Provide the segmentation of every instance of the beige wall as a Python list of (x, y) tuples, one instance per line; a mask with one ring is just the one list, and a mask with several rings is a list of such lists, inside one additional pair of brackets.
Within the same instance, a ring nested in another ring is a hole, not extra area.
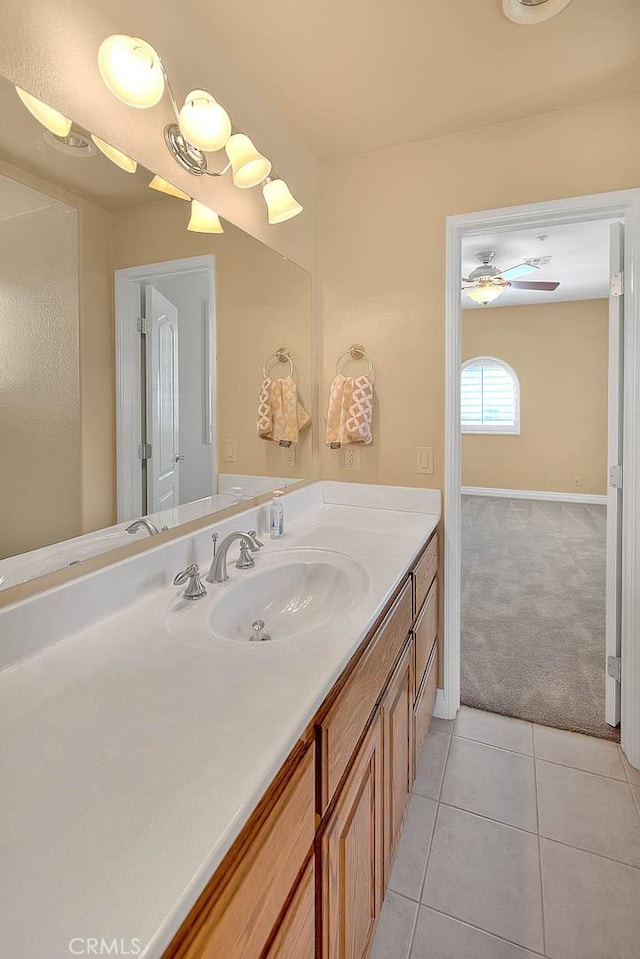
[[(218, 471), (255, 475), (310, 477), (312, 468), (311, 430), (306, 430), (296, 451), (295, 468), (283, 466), (280, 449), (272, 443), (260, 440), (256, 434), (257, 401), (264, 360), (280, 346), (288, 347), (294, 360), (299, 391), (305, 406), (311, 413), (311, 280), (309, 274), (252, 237), (227, 224), (223, 235), (191, 233), (184, 229), (185, 206), (182, 201), (161, 198), (153, 202), (113, 213), (113, 252), (115, 269), (213, 253), (216, 258), (217, 389)], [(224, 463), (224, 439), (237, 440), (238, 458), (237, 463)], [(272, 376), (287, 375), (289, 367), (277, 365), (269, 367)]]
[[(316, 269), (316, 217), (317, 163), (279, 112), (248, 79), (218, 41), (208, 21), (188, 5), (177, 5), (171, 0), (109, 0), (41, 0), (0, 0), (0, 73), (46, 101), (164, 177), (216, 209), (222, 215), (308, 269)], [(102, 83), (97, 66), (97, 52), (102, 39), (112, 33), (126, 33), (149, 39), (164, 59), (178, 100), (193, 88), (206, 87), (229, 110), (235, 129), (247, 132), (268, 157), (305, 207), (304, 215), (284, 224), (269, 227), (260, 190), (238, 190), (229, 178), (193, 177), (179, 168), (166, 149), (163, 137), (164, 126), (173, 120), (168, 98), (150, 110), (134, 110), (117, 101)]]
[(608, 299), (548, 304), (463, 310), (463, 361), (479, 356), (491, 356), (505, 361), (518, 375), (521, 393), (521, 432), (519, 436), (467, 434), (462, 438), (462, 481), (464, 486), (602, 494), (606, 492), (607, 436)]
[[(377, 374), (373, 447), (362, 450), (360, 472), (344, 472), (342, 455), (325, 449), (321, 457), (324, 477), (441, 488), (443, 483), (444, 427), (444, 327), (445, 219), (447, 215), (550, 199), (640, 186), (640, 97), (631, 97), (587, 107), (543, 116), (326, 164), (322, 169), (320, 200), (320, 263), (324, 351), (321, 386), (324, 405), (337, 354), (354, 341), (363, 343), (375, 362)], [(416, 445), (435, 447), (435, 475), (416, 474)]]

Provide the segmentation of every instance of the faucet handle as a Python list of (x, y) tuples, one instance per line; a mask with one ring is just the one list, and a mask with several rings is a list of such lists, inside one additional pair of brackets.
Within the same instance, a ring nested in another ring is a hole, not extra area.
[(256, 551), (264, 546), (264, 543), (257, 539), (257, 530), (250, 530), (247, 532), (247, 536), (252, 539), (255, 545), (251, 547), (252, 551)]
[(183, 595), (185, 599), (192, 600), (198, 599), (206, 595), (206, 589), (203, 584), (200, 577), (200, 572), (198, 564), (192, 564), (184, 570), (179, 572), (173, 579), (173, 586), (187, 585)]

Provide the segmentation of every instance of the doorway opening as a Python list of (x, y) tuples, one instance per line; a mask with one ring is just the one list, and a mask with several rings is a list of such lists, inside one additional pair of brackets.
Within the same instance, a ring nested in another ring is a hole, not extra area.
[(117, 386), (121, 413), (118, 424), (118, 522), (125, 521), (140, 515), (153, 515), (211, 497), (216, 492), (217, 474), (215, 416), (215, 257), (207, 255), (119, 270), (116, 275)]
[[(640, 671), (638, 643), (637, 547), (640, 542), (636, 462), (640, 444), (639, 425), (632, 399), (638, 386), (637, 289), (633, 281), (638, 247), (638, 190), (451, 217), (448, 221), (445, 536), (445, 679), (437, 714), (452, 719), (461, 701), (539, 722), (615, 738), (620, 722), (623, 748), (633, 765), (640, 764), (640, 704), (636, 693)], [(577, 307), (578, 318), (552, 319), (545, 319), (537, 302), (516, 297), (550, 297), (553, 263), (539, 261), (550, 253), (528, 248), (513, 258), (510, 242), (538, 237), (566, 237), (583, 229), (606, 238), (606, 290), (588, 290), (589, 270), (583, 271), (583, 301), (564, 300), (565, 314)], [(460, 285), (477, 290), (493, 275), (501, 292), (464, 297), (472, 308), (463, 310)], [(582, 334), (571, 362), (558, 366), (571, 323)], [(600, 401), (599, 411), (578, 404), (580, 387), (583, 400)], [(590, 359), (581, 358), (589, 333), (593, 333)], [(553, 385), (564, 385), (565, 408), (558, 408), (560, 392)], [(481, 269), (481, 282), (472, 283), (474, 264)], [(591, 321), (587, 323), (587, 296), (593, 299)], [(560, 422), (570, 424), (574, 425), (558, 439)], [(476, 305), (500, 298), (505, 306)], [(581, 446), (584, 465), (576, 465)], [(542, 288), (528, 291), (527, 282)]]

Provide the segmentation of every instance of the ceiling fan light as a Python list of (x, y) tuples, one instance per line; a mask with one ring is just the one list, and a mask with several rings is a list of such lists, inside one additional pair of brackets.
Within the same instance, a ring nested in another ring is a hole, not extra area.
[(500, 296), (504, 291), (504, 287), (489, 284), (485, 284), (465, 291), (468, 297), (475, 302), (481, 305), (486, 306)]
[(15, 86), (16, 93), (28, 111), (48, 130), (55, 135), (61, 137), (67, 137), (72, 127), (72, 121), (56, 110), (44, 102), (17, 86)]
[(196, 199), (191, 200), (191, 216), (187, 228), (191, 232), (218, 234), (222, 234), (224, 231), (217, 213)]
[(137, 162), (110, 144), (93, 134), (91, 134), (91, 139), (98, 149), (113, 163), (125, 172), (130, 173), (135, 173), (137, 168)]
[(194, 90), (189, 93), (179, 114), (179, 127), (182, 134), (189, 143), (201, 150), (207, 152), (214, 152), (221, 149), (225, 146), (231, 135), (232, 128), (230, 119), (226, 111), (206, 90)]
[(188, 201), (192, 200), (190, 196), (166, 180), (155, 174), (149, 185), (150, 188), (157, 191), (173, 197), (179, 198)]
[(302, 212), (303, 207), (293, 196), (284, 180), (277, 178), (266, 182), (263, 186), (263, 194), (268, 212), (268, 223), (273, 224), (280, 223), (290, 219)]
[(240, 188), (246, 189), (256, 186), (268, 177), (272, 168), (271, 162), (258, 151), (249, 137), (239, 133), (231, 136), (228, 141), (225, 148), (232, 167), (234, 184)]
[(139, 109), (145, 109), (155, 106), (163, 96), (165, 85), (164, 74), (159, 56), (151, 45), (144, 40), (126, 35), (115, 34), (108, 37), (101, 43), (98, 54), (98, 66), (103, 81), (112, 94), (123, 103)]

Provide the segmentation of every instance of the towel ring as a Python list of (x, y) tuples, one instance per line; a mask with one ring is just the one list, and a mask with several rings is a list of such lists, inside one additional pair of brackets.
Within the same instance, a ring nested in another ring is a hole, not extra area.
[(371, 377), (372, 373), (375, 375), (375, 371), (372, 362), (370, 358), (364, 349), (360, 344), (353, 344), (350, 348), (344, 351), (338, 358), (336, 365), (336, 374), (340, 373), (340, 366), (344, 358), (348, 356), (355, 360), (366, 359), (368, 364), (367, 376)]
[(289, 350), (283, 347), (279, 347), (274, 353), (269, 356), (263, 365), (263, 378), (267, 378), (267, 366), (271, 360), (275, 359), (282, 363), (288, 362), (290, 366), (290, 376), (293, 377), (294, 371), (294, 365), (290, 355)]

